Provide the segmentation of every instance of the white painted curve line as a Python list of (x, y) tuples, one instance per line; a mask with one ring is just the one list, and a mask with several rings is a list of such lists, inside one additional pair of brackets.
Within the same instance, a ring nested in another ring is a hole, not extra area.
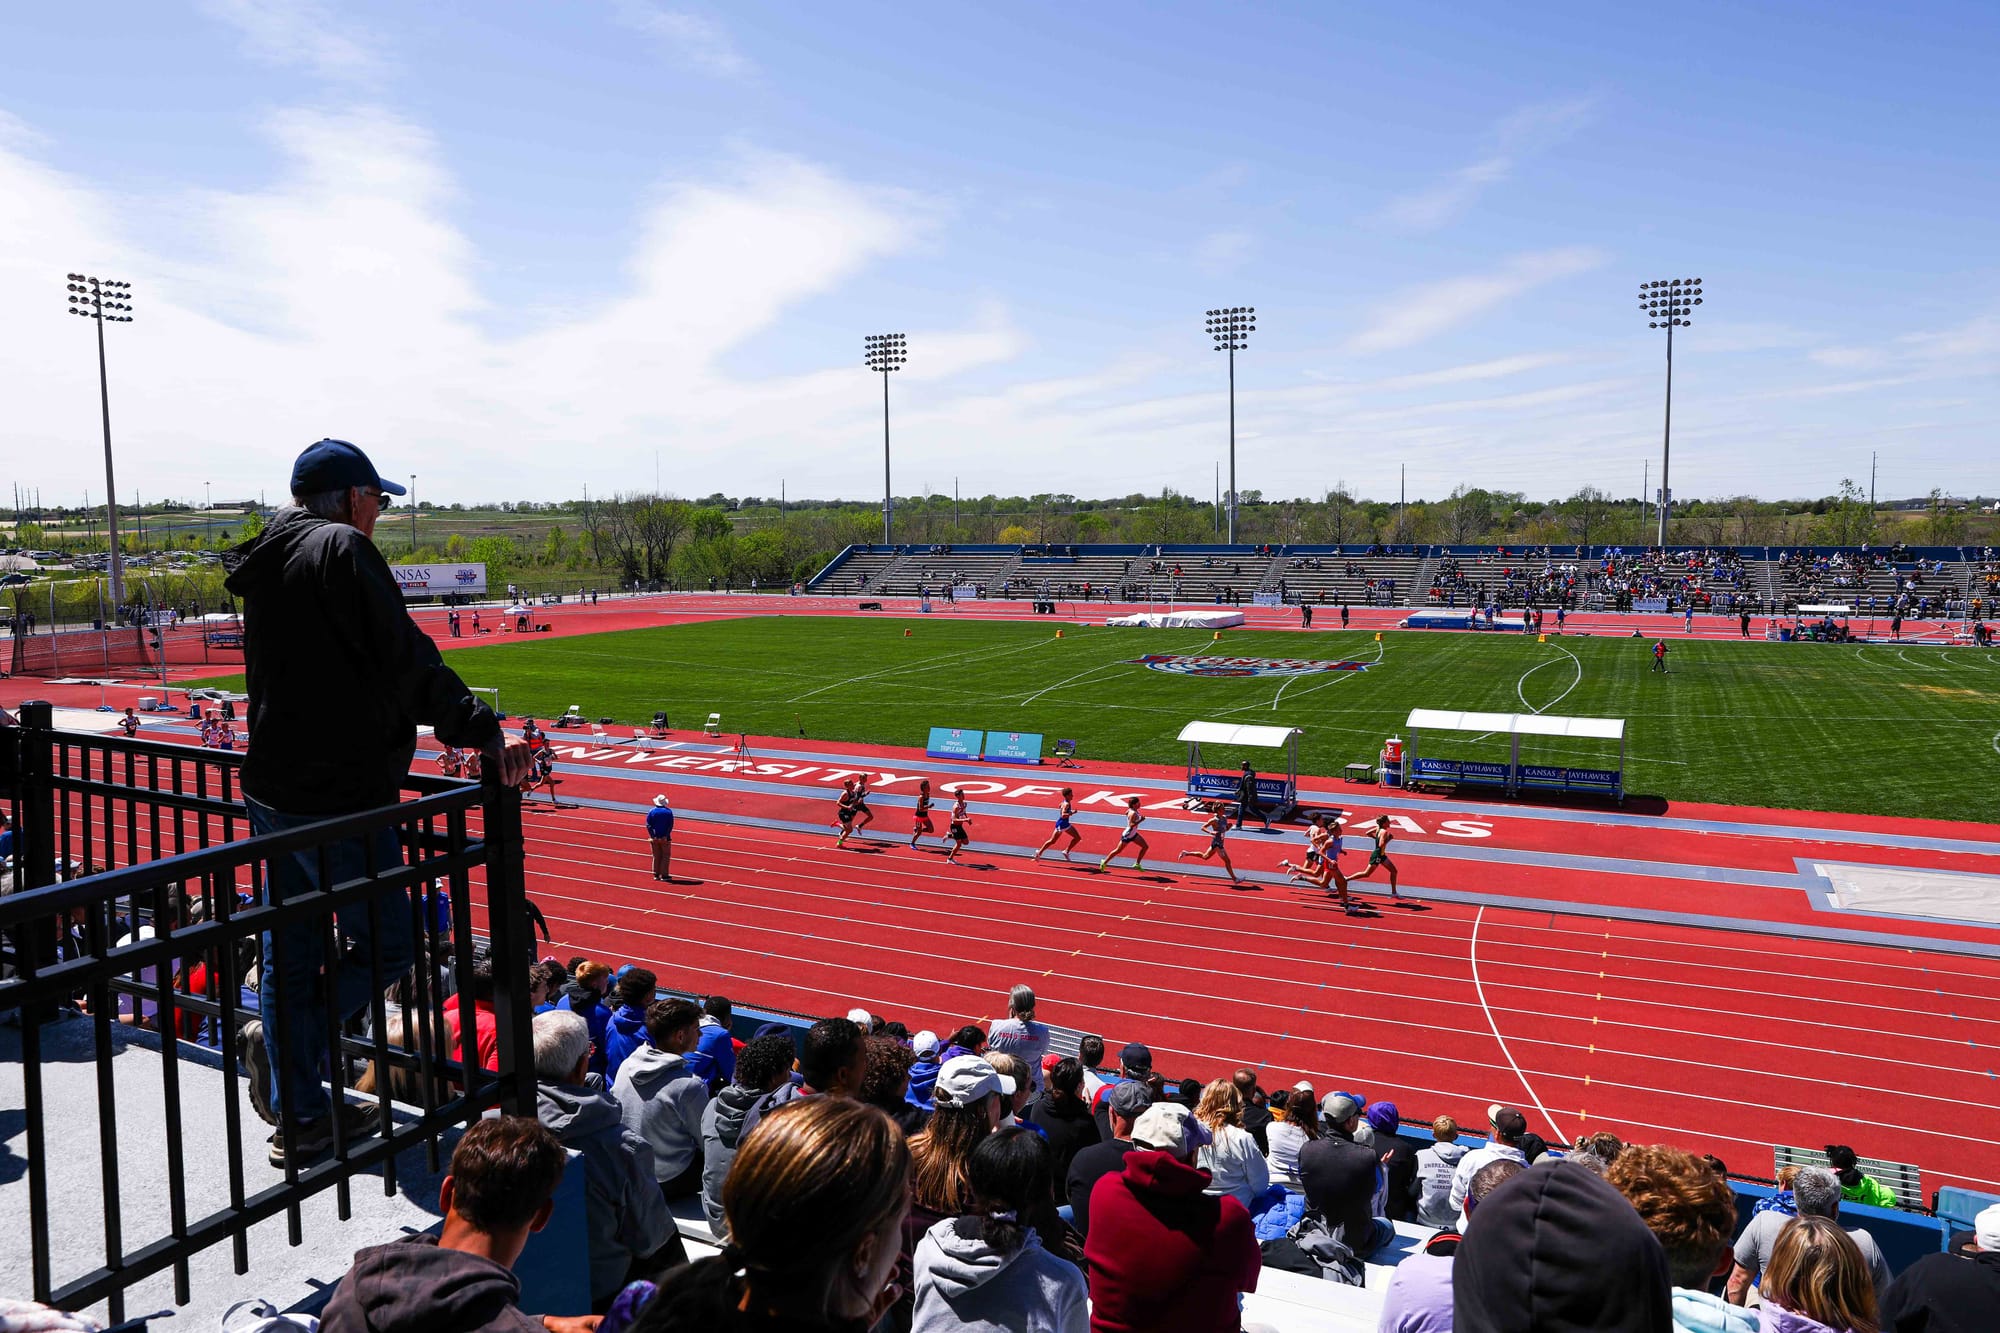
[(910, 663), (874, 672), (866, 673), (828, 684), (792, 697), (786, 703), (795, 703), (823, 692), (898, 673), (928, 670), (954, 662), (998, 656), (1040, 648), (1054, 641), (1050, 638), (1019, 646), (996, 649), (980, 649), (928, 659), (920, 663)]
[[(1332, 679), (1316, 683), (1301, 693), (1308, 694), (1341, 683), (1345, 680), (1361, 676), (1363, 672), (1349, 672), (1327, 673)], [(1302, 678), (1295, 676), (1280, 686), (1270, 706), (1274, 712), (1283, 695), (1291, 684)], [(1375, 645), (1378, 654), (1370, 665), (1380, 665), (1385, 658), (1384, 643), (1378, 641)], [(1228, 711), (1246, 711), (1254, 704), (1241, 709), (1233, 709)]]
[(1992, 746), (1996, 753), (2000, 753), (2000, 732), (1997, 731), (1992, 741)]
[[(1064, 679), (1031, 694), (1021, 700), (1020, 706), (1024, 707), (1038, 698), (1047, 693), (1117, 665), (1128, 664), (1129, 659), (1119, 659), (1102, 663)], [(1208, 651), (1213, 645), (1213, 639), (1203, 641), (1191, 650), (1182, 650), (1181, 655), (1198, 656)]]
[(1479, 971), (1477, 953), (1479, 929), (1486, 909), (1483, 903), (1477, 910), (1470, 935), (1469, 954), (1475, 989), (1480, 1006), (1488, 1021), (1490, 1029), (1508, 1064), (1519, 1080), (1537, 1109), (1555, 1133), (1555, 1142), (1565, 1144), (1572, 1142), (1571, 1137), (1563, 1133), (1553, 1116), (1542, 1102), (1513, 1056), (1498, 1027), (1497, 1022), (1485, 997)]

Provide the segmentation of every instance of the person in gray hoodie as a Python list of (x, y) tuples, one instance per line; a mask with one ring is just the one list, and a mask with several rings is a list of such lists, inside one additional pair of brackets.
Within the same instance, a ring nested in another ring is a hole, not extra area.
[(460, 1138), (440, 1192), (442, 1234), (417, 1236), (360, 1251), (326, 1305), (321, 1327), (331, 1333), (587, 1333), (593, 1322), (584, 1318), (526, 1314), (519, 1309), (520, 1282), (511, 1269), (533, 1233), (545, 1227), (553, 1210), (553, 1194), (566, 1165), (566, 1153), (556, 1137), (531, 1118), (519, 1117), (479, 1120)]
[(972, 1212), (938, 1221), (925, 1232), (914, 1253), (914, 1333), (1087, 1333), (1090, 1322), (1087, 1285), (1077, 1266), (1048, 1252), (1029, 1218), (1048, 1210), (1053, 1194), (1053, 1162), (1046, 1142), (1032, 1130), (1010, 1125), (991, 1132), (973, 1152), (967, 1164), (967, 1179), (975, 1203)]
[(686, 1056), (698, 1042), (700, 1011), (688, 1000), (653, 1001), (644, 1014), (649, 1043), (634, 1050), (620, 1066), (613, 1088), (625, 1127), (643, 1136), (652, 1151), (654, 1172), (663, 1196), (669, 1200), (692, 1197), (700, 1191), (702, 1178), (702, 1118), (709, 1100), (705, 1079), (695, 1073)]
[(702, 1115), (702, 1198), (704, 1213), (717, 1241), (727, 1241), (729, 1233), (722, 1203), (723, 1186), (739, 1149), (748, 1112), (767, 1094), (787, 1083), (796, 1055), (791, 1037), (781, 1033), (753, 1038), (738, 1055), (734, 1081), (709, 1102)]
[(653, 1277), (688, 1261), (676, 1225), (659, 1190), (647, 1141), (622, 1123), (619, 1103), (605, 1087), (602, 1075), (588, 1073), (589, 1031), (583, 1016), (556, 1009), (533, 1018), (539, 1122), (582, 1156), (586, 1173), (586, 1218), (590, 1255), (590, 1287), (594, 1309), (601, 1312), (629, 1279)]
[(1432, 1124), (1433, 1144), (1417, 1152), (1418, 1220), (1424, 1225), (1440, 1228), (1455, 1227), (1459, 1219), (1458, 1209), (1452, 1206), (1450, 1197), (1453, 1180), (1459, 1162), (1468, 1152), (1467, 1146), (1459, 1142), (1459, 1129), (1454, 1117), (1440, 1114)]

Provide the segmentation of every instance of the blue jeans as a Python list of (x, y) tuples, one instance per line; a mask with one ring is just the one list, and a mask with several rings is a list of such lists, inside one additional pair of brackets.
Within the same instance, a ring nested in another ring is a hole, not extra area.
[[(335, 913), (342, 954), (329, 968), (324, 952), (324, 918), (312, 917), (263, 935), (259, 1007), (272, 1081), (272, 1108), (302, 1121), (316, 1121), (330, 1113), (330, 1097), (321, 1080), (326, 1066), (329, 998), (342, 1022), (368, 1007), (372, 999), (370, 954), (379, 953), (383, 985), (390, 985), (410, 967), (414, 955), (407, 890), (393, 890), (379, 896), (379, 939), (372, 938), (366, 904), (357, 902)], [(394, 826), (325, 846), (326, 869), (335, 884), (364, 876), (372, 863), (376, 871), (403, 865), (403, 850)], [(271, 906), (318, 888), (319, 851), (309, 848), (269, 862), (268, 891)], [(251, 827), (258, 834), (287, 831), (328, 817), (280, 812), (246, 797)], [(283, 995), (287, 1031), (279, 1033), (279, 994)], [(276, 956), (281, 942), (285, 965), (280, 973)]]

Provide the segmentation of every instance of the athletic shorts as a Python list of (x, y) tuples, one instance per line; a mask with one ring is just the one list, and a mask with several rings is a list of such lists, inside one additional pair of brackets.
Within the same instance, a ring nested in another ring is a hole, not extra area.
[(1383, 851), (1379, 849), (1371, 852), (1368, 862), (1369, 868), (1373, 868), (1388, 859), (1387, 854)]
[(1224, 842), (1222, 838), (1218, 837), (1212, 837), (1209, 847), (1209, 851), (1219, 853), (1224, 850)]
[(969, 834), (964, 825), (955, 823), (950, 826), (948, 837), (952, 840), (961, 844), (969, 841)]
[(914, 823), (926, 831), (934, 831), (934, 826), (930, 814), (926, 812), (917, 812), (914, 817)]
[(1122, 846), (1135, 840), (1140, 836), (1136, 830), (1128, 830), (1121, 833), (1119, 840), (1119, 845)]
[(1070, 831), (1071, 827), (1071, 822), (1069, 818), (1065, 817), (1059, 817), (1055, 822), (1054, 828), (1057, 833)]

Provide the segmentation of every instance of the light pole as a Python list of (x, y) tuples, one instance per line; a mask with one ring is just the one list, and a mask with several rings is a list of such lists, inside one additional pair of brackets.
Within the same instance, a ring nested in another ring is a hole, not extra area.
[(131, 284), (75, 273), (67, 274), (68, 308), (72, 315), (92, 318), (96, 325), (100, 372), (100, 392), (107, 485), (107, 532), (110, 550), (108, 569), (114, 613), (123, 603), (123, 569), (117, 528), (116, 495), (108, 402), (108, 385), (103, 328), (105, 322), (131, 322)]
[(410, 499), (411, 539), (411, 558), (414, 562), (417, 546), (417, 511), (415, 499), (416, 493), (416, 474), (410, 474)]
[(1671, 433), (1672, 356), (1674, 328), (1691, 324), (1692, 308), (1702, 303), (1702, 280), (1692, 278), (1641, 282), (1640, 305), (1649, 320), (1649, 328), (1667, 329), (1665, 418), (1663, 441), (1662, 485), (1659, 490), (1657, 546), (1665, 548), (1671, 503), (1669, 472)]
[(893, 506), (891, 485), (888, 374), (899, 369), (906, 361), (906, 340), (903, 334), (868, 335), (864, 339), (864, 361), (868, 369), (882, 374), (884, 418), (884, 474), (883, 543), (892, 546), (892, 528)]
[(1235, 451), (1234, 377), (1234, 354), (1247, 348), (1247, 339), (1255, 327), (1255, 307), (1234, 307), (1206, 311), (1206, 328), (1212, 337), (1215, 350), (1227, 351), (1229, 359), (1229, 473), (1227, 543), (1235, 545), (1238, 510)]

